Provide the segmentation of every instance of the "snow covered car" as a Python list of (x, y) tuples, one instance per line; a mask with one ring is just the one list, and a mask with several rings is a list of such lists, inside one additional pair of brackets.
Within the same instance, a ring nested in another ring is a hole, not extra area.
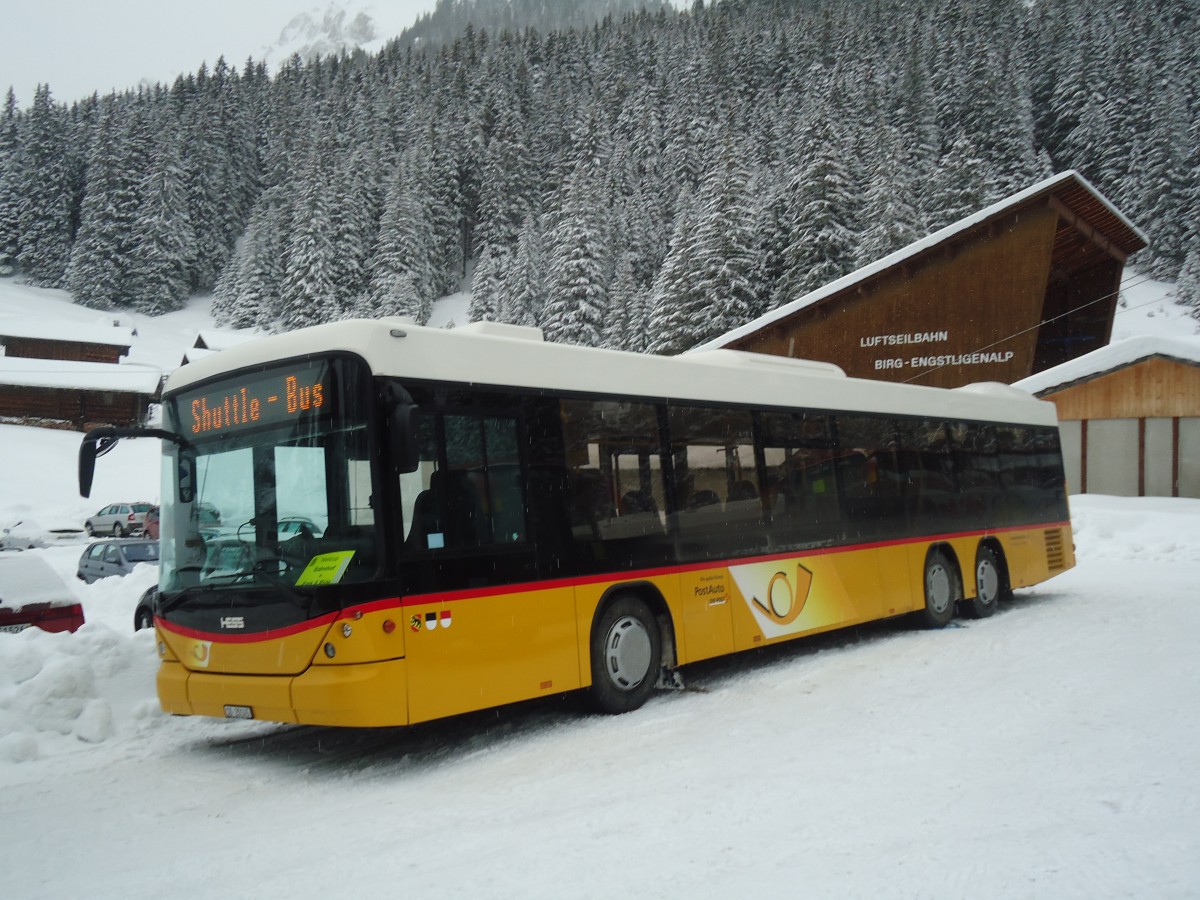
[(64, 631), (73, 632), (85, 623), (82, 607), (62, 580), (46, 561), (34, 553), (0, 553), (0, 633), (20, 632), (29, 627), (37, 627), (45, 631), (58, 632)]
[(89, 584), (99, 579), (111, 576), (124, 576), (133, 570), (134, 566), (140, 563), (147, 563), (158, 566), (159, 557), (159, 541), (139, 539), (108, 539), (94, 542), (86, 548), (80, 558), (77, 570), (77, 577)]
[(150, 511), (152, 504), (143, 502), (110, 504), (85, 521), (85, 530), (89, 536), (111, 534), (118, 537), (142, 532), (146, 515)]

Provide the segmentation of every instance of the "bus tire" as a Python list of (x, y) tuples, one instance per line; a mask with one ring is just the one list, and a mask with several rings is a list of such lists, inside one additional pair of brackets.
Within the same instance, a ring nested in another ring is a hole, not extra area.
[(927, 555), (924, 574), (925, 602), (923, 617), (927, 626), (934, 628), (944, 628), (953, 618), (957, 603), (963, 598), (962, 580), (955, 565), (943, 550), (933, 549)]
[(1005, 572), (999, 553), (989, 545), (980, 545), (976, 558), (976, 596), (965, 603), (965, 611), (973, 618), (986, 618), (994, 613), (1000, 600), (1007, 599), (1009, 594)]
[(600, 711), (611, 714), (619, 714), (640, 708), (654, 688), (661, 663), (662, 644), (661, 637), (655, 617), (643, 601), (630, 594), (622, 594), (606, 607), (594, 626), (591, 642), (592, 684), (590, 690), (591, 703)]

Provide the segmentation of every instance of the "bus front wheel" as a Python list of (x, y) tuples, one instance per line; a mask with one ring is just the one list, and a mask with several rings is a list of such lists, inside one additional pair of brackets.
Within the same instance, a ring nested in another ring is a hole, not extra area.
[(940, 628), (946, 626), (953, 618), (957, 604), (963, 596), (961, 578), (956, 567), (943, 550), (932, 550), (927, 557), (924, 576), (925, 596), (924, 621), (931, 627)]
[(602, 712), (617, 714), (633, 710), (643, 705), (654, 687), (661, 664), (662, 644), (658, 626), (654, 616), (643, 601), (633, 595), (622, 595), (607, 606), (596, 623), (591, 640), (592, 685), (590, 691), (592, 703)]

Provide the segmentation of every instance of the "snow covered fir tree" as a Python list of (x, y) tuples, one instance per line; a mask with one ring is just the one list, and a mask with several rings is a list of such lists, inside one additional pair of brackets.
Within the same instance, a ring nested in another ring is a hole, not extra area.
[(1058, 171), (1076, 168), (1146, 232), (1152, 245), (1134, 263), (1152, 276), (1179, 282), (1179, 300), (1200, 305), (1200, 6), (1195, 1), (1027, 0), (729, 0), (678, 10), (661, 3), (573, 1), (547, 6), (522, 0), (442, 0), (437, 10), (379, 52), (291, 60), (273, 75), (253, 59), (236, 69), (223, 59), (173, 83), (61, 105), (44, 85), (24, 108), (10, 90), (0, 116), (0, 271), (35, 285), (65, 288), (83, 305), (158, 313), (179, 307), (191, 293), (213, 291), (215, 315), (222, 324), (284, 329), (351, 316), (405, 314), (424, 322), (433, 300), (471, 284), (471, 317), (540, 325), (552, 340), (664, 353), (679, 353)]

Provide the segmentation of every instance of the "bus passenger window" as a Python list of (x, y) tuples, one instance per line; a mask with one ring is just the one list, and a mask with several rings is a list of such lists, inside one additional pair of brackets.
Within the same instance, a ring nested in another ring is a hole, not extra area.
[(772, 523), (772, 544), (781, 548), (829, 545), (842, 537), (837, 476), (835, 470), (838, 454), (832, 439), (828, 416), (796, 413), (772, 412), (760, 415), (759, 419), (765, 466), (765, 499)]
[(560, 405), (568, 469), (568, 499), (572, 536), (577, 541), (639, 540), (663, 534), (664, 491), (656, 408), (648, 404), (596, 401), (566, 401)]
[(668, 407), (668, 419), (674, 475), (677, 527), (684, 541), (682, 552), (689, 556), (703, 557), (755, 550), (765, 538), (762, 529), (763, 512), (755, 454), (753, 421), (751, 412), (679, 405)]
[[(423, 450), (419, 470), (400, 477), (406, 512), (406, 545), (413, 550), (462, 550), (484, 545), (522, 542), (527, 539), (524, 491), (518, 450), (517, 421), (512, 418), (465, 415), (443, 415), (440, 432), (446, 467), (439, 468), (437, 454)], [(406, 508), (411, 495), (411, 509)]]

